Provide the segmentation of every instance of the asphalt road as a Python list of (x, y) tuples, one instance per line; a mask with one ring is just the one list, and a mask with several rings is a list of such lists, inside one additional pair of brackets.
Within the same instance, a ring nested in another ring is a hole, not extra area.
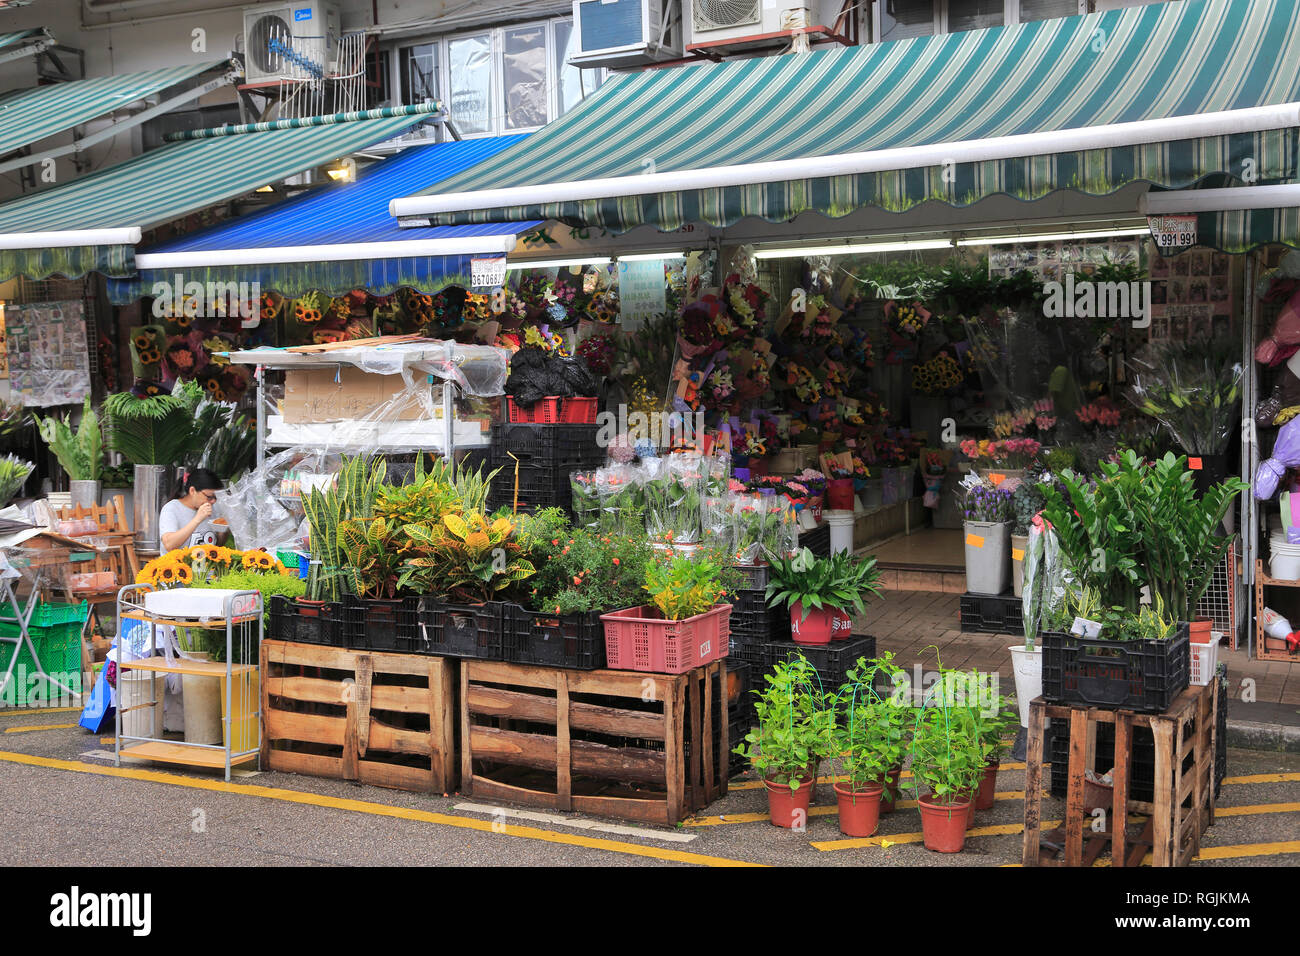
[[(679, 828), (639, 826), (519, 807), (506, 812), (541, 814), (541, 820), (494, 812), (487, 802), (457, 795), (432, 796), (274, 772), (239, 775), (228, 785), (218, 775), (160, 766), (118, 768), (95, 754), (111, 753), (112, 745), (77, 728), (56, 726), (75, 722), (78, 713), (0, 714), (0, 865), (215, 866), (367, 866), (380, 865), (673, 866), (732, 863), (827, 866), (998, 866), (1020, 862), (1024, 771), (1016, 764), (999, 773), (995, 808), (980, 813), (962, 854), (928, 852), (919, 842), (920, 815), (906, 806), (883, 818), (875, 845), (843, 847), (829, 783), (819, 785), (806, 833), (784, 831), (766, 822), (766, 794), (753, 778), (734, 779), (730, 793)], [(1205, 836), (1200, 866), (1294, 866), (1300, 863), (1300, 756), (1232, 750), (1218, 818)], [(1062, 801), (1044, 799), (1043, 819), (1059, 819)]]

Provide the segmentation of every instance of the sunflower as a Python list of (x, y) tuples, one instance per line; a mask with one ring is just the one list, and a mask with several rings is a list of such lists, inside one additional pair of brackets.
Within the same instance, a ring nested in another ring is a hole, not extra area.
[(170, 564), (157, 568), (155, 578), (158, 583), (168, 584), (174, 582), (177, 578), (177, 567)]
[(142, 350), (147, 349), (153, 345), (153, 336), (148, 333), (142, 333), (134, 336), (133, 343), (138, 350)]
[(313, 333), (313, 341), (317, 344), (323, 344), (342, 341), (344, 338), (344, 333), (334, 330), (318, 330)]
[(202, 551), (205, 560), (212, 561), (218, 560), (219, 552), (221, 549), (214, 545), (206, 545), (199, 549), (195, 549)]
[(161, 352), (156, 348), (151, 347), (139, 351), (138, 359), (142, 365), (153, 365), (158, 363), (161, 358)]
[(235, 552), (231, 549), (219, 546), (211, 546), (211, 550), (209, 560), (229, 565)]
[(218, 379), (214, 378), (208, 378), (204, 380), (203, 385), (204, 390), (210, 393), (214, 393), (220, 389), (220, 383)]
[(180, 328), (184, 329), (189, 327), (192, 321), (192, 317), (185, 313), (181, 313), (174, 318), (175, 324)]
[(207, 560), (208, 556), (208, 549), (204, 546), (196, 546), (189, 549), (187, 558), (191, 561)]
[(177, 566), (175, 570), (177, 584), (188, 585), (193, 579), (193, 575), (190, 568), (182, 564)]
[(217, 388), (212, 394), (213, 401), (222, 402), (226, 401), (226, 394), (223, 389)]
[(153, 397), (161, 394), (161, 387), (154, 383), (149, 383), (145, 385), (144, 390), (146, 397)]

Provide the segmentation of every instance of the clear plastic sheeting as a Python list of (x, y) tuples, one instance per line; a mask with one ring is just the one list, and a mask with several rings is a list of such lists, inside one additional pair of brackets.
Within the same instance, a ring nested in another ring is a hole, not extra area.
[(1032, 523), (1023, 561), (1022, 614), (1026, 647), (1033, 647), (1045, 621), (1049, 621), (1058, 613), (1065, 600), (1066, 574), (1057, 537), (1041, 516), (1036, 516)]
[(1160, 343), (1149, 346), (1129, 361), (1132, 386), (1127, 396), (1139, 410), (1161, 422), (1182, 450), (1192, 455), (1214, 456), (1222, 453), (1240, 427), (1237, 407), (1244, 368), (1240, 359), (1240, 347), (1235, 341), (1224, 338), (1210, 341), (1182, 343)]
[(429, 375), (454, 382), (465, 394), (478, 397), (490, 397), (503, 395), (510, 353), (507, 349), (483, 345), (465, 345), (453, 341), (424, 340), (346, 347), (310, 353), (270, 348), (261, 348), (228, 353), (233, 364), (258, 365), (275, 369), (326, 368), (347, 365), (378, 375)]

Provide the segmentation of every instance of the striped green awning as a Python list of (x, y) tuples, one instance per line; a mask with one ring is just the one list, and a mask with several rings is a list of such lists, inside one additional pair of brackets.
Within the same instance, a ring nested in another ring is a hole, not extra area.
[(55, 39), (46, 28), (40, 27), (8, 33), (0, 34), (0, 63), (4, 63), (37, 53), (55, 44)]
[[(1196, 214), (1197, 246), (1211, 248), (1234, 254), (1242, 254), (1272, 244), (1279, 244), (1300, 249), (1300, 207), (1202, 212)], [(1161, 250), (1162, 254), (1175, 255), (1182, 250)]]
[(0, 155), (34, 144), (96, 118), (101, 117), (207, 73), (229, 72), (238, 68), (228, 60), (195, 63), (178, 67), (54, 84), (11, 92), (0, 99)]
[(1263, 183), (1296, 176), (1300, 91), (1300, 0), (1186, 0), (1068, 18), (857, 47), (617, 75), (583, 104), (518, 145), (414, 197), (393, 201), (392, 212), (412, 225), (550, 219), (623, 231), (646, 222), (668, 231), (694, 220), (725, 227), (748, 215), (779, 222), (811, 210), (836, 218), (868, 205), (901, 212), (929, 199), (963, 207), (997, 192), (1030, 201), (1062, 188), (1102, 196), (1138, 180), (1179, 188), (1212, 176), (1240, 178), (1247, 170)]
[[(100, 229), (146, 229), (244, 194), (390, 138), (428, 118), (415, 112), (405, 115), (304, 128), (274, 130), (224, 138), (171, 143), (110, 168), (0, 206), (0, 247), (21, 244), (24, 234)], [(121, 278), (134, 272), (133, 247), (98, 247), (101, 251), (74, 256), (43, 242), (39, 248), (10, 250), (0, 257), (0, 282), (20, 273), (37, 279), (56, 273), (73, 276), (93, 270)]]

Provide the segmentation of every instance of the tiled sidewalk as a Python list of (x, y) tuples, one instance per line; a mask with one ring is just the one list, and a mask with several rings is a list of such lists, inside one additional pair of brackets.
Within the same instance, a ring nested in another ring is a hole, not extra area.
[[(877, 639), (877, 650), (893, 651), (899, 663), (908, 668), (919, 662), (924, 669), (933, 667), (937, 657), (945, 667), (998, 672), (1004, 681), (1011, 682), (1009, 647), (1021, 639), (1012, 635), (959, 632), (959, 594), (889, 590), (871, 604), (866, 615), (855, 620), (855, 633), (873, 634)], [(1249, 660), (1245, 650), (1231, 651), (1226, 646), (1219, 649), (1219, 661), (1226, 661), (1233, 688), (1237, 688), (1241, 680), (1248, 677), (1254, 680), (1257, 700), (1262, 703), (1300, 706), (1300, 665)]]

